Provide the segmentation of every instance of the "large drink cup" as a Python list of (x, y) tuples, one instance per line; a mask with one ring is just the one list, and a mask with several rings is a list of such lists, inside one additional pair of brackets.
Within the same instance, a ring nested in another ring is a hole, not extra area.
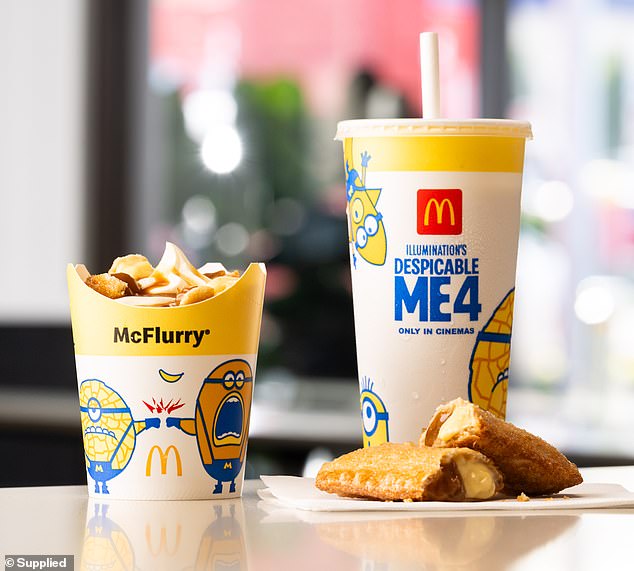
[(180, 499), (222, 499), (241, 496), (244, 471), (266, 275), (264, 264), (251, 264), (236, 283), (215, 297), (194, 304), (175, 307), (133, 307), (105, 297), (84, 284), (74, 266), (69, 265), (67, 272), (79, 393), (80, 412), (89, 494), (95, 498), (165, 500)]
[(506, 406), (525, 140), (532, 134), (527, 122), (482, 119), (465, 121), (398, 119), (342, 121), (335, 137), (343, 142), (356, 342), (364, 447), (387, 441), (415, 441), (438, 404), (457, 397), (465, 398), (504, 418)]

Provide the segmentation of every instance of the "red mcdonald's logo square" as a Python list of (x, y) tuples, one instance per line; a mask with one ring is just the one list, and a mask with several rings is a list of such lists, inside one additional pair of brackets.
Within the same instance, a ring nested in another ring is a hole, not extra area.
[(462, 233), (462, 191), (458, 189), (419, 189), (417, 193), (417, 233), (423, 235), (458, 235)]

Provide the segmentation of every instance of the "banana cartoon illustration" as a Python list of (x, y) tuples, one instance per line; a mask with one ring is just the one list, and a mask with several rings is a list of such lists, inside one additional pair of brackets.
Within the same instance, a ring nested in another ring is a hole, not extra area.
[(98, 379), (89, 379), (82, 382), (79, 389), (80, 410), (87, 471), (95, 482), (95, 493), (109, 494), (107, 481), (119, 475), (129, 463), (135, 448), (137, 435), (149, 428), (159, 428), (160, 418), (147, 418), (141, 421), (135, 421), (132, 417), (130, 409), (119, 393)]
[[(385, 265), (387, 250), (387, 239), (382, 214), (377, 210), (376, 205), (380, 197), (381, 189), (366, 189), (366, 171), (371, 157), (367, 152), (361, 153), (361, 163), (362, 167), (361, 174), (354, 168), (350, 167), (351, 150), (346, 149), (346, 159), (345, 163), (346, 173), (346, 189), (348, 205), (349, 241), (361, 258), (373, 265)], [(356, 257), (353, 253), (353, 266), (356, 267)]]
[(184, 373), (182, 372), (178, 374), (171, 374), (167, 372), (163, 369), (159, 369), (159, 374), (162, 379), (166, 382), (170, 383), (174, 383), (178, 381), (183, 377)]

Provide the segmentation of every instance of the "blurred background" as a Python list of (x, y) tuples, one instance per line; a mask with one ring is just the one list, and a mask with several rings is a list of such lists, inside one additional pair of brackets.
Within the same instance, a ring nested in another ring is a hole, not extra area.
[(3, 257), (0, 308), (0, 486), (85, 482), (64, 265), (82, 261), (95, 273), (107, 270), (114, 256), (142, 251), (156, 264), (168, 239), (181, 245), (195, 264), (215, 259), (242, 270), (251, 259), (267, 262), (268, 278), (247, 474), (272, 473), (310, 474), (323, 459), (361, 443), (341, 149), (332, 139), (338, 119), (419, 116), (418, 32), (439, 31), (443, 114), (449, 118), (504, 117), (530, 120), (536, 138), (527, 145), (508, 418), (551, 440), (581, 465), (634, 463), (634, 286), (634, 0), (318, 0), (108, 0), (8, 0), (0, 3), (0, 247)]

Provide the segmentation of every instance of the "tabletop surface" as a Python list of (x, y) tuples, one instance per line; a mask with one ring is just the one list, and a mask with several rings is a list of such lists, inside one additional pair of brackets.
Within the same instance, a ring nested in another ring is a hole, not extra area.
[[(261, 481), (247, 481), (241, 500), (151, 502), (89, 500), (85, 486), (0, 489), (0, 565), (4, 565), (4, 556), (11, 554), (74, 554), (75, 569), (96, 571), (139, 570), (192, 570), (255, 571), (317, 570), (324, 571), (459, 570), (479, 571), (545, 569), (571, 570), (624, 569), (632, 565), (632, 539), (634, 535), (634, 509), (604, 509), (531, 513), (493, 512), (447, 512), (430, 514), (406, 512), (329, 513), (305, 512), (267, 505), (256, 496)], [(634, 491), (634, 466), (582, 470), (586, 482), (618, 483)]]

